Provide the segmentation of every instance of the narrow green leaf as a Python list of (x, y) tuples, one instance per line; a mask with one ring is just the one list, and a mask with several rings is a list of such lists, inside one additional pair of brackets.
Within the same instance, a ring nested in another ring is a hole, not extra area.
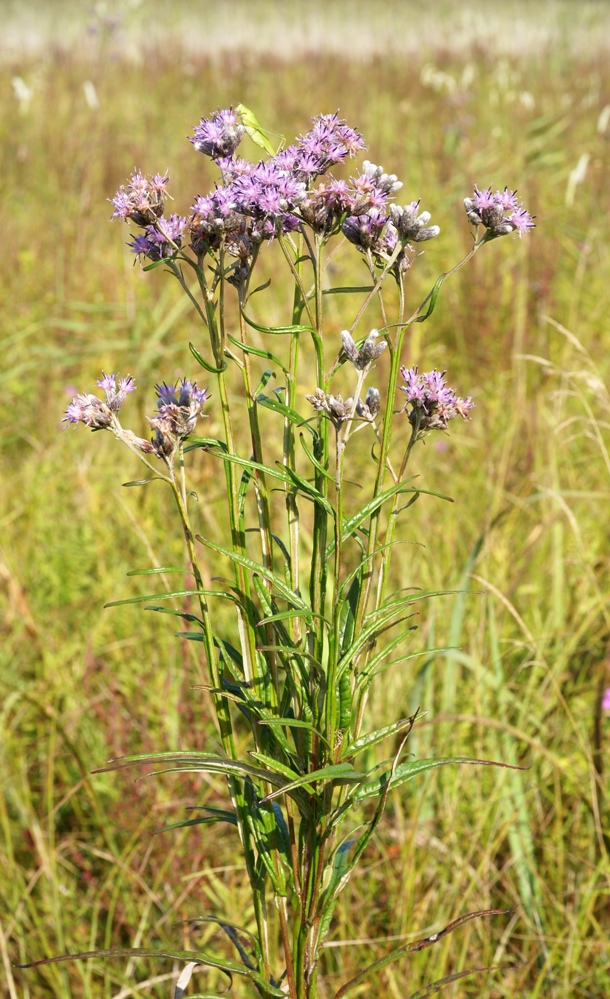
[[(343, 523), (342, 540), (346, 541), (350, 536), (366, 519), (389, 499), (397, 493), (408, 493), (430, 495), (453, 503), (452, 497), (433, 491), (416, 488), (408, 485), (404, 482), (394, 483), (394, 484), (372, 499), (348, 520)], [(327, 559), (334, 549), (334, 540), (326, 548)]]
[(410, 953), (419, 952), (431, 946), (448, 935), (460, 926), (469, 921), (476, 918), (509, 913), (513, 910), (503, 910), (489, 909), (473, 912), (458, 918), (449, 924), (442, 930), (427, 937), (391, 951), (383, 957), (374, 962), (345, 984), (335, 993), (334, 999), (340, 999), (359, 985), (374, 973), (391, 963)]
[(253, 355), (270, 360), (278, 367), (285, 372), (286, 368), (282, 363), (272, 352), (246, 344), (228, 334), (229, 341), (236, 347), (243, 351), (244, 353)]
[(232, 463), (251, 471), (259, 471), (265, 474), (278, 479), (288, 484), (293, 484), (283, 465), (278, 464), (273, 466), (265, 465), (257, 462), (252, 459), (246, 459), (238, 455), (229, 453), (212, 447), (208, 449), (209, 453), (219, 458), (224, 461)]
[(258, 404), (268, 409), (281, 415), (296, 426), (303, 427), (309, 431), (314, 439), (318, 436), (316, 430), (312, 427), (309, 424), (299, 412), (289, 407), (279, 400), (263, 394), (259, 394), (255, 400)]
[(412, 994), (407, 999), (425, 999), (444, 990), (450, 984), (458, 980), (480, 973), (487, 973), (498, 970), (508, 970), (516, 967), (516, 965), (498, 965), (466, 970), (452, 974), (434, 982)]
[(291, 334), (308, 333), (315, 336), (316, 332), (311, 326), (295, 324), (287, 326), (275, 327), (269, 327), (258, 324), (250, 318), (242, 310), (242, 315), (248, 326), (262, 333), (274, 335), (282, 335)]
[(195, 535), (198, 541), (211, 550), (223, 555), (252, 572), (269, 580), (280, 595), (295, 607), (306, 608), (303, 600), (269, 569), (238, 552), (233, 551), (204, 538), (200, 535)]
[(271, 985), (263, 976), (239, 963), (224, 959), (220, 960), (205, 951), (187, 951), (175, 949), (123, 948), (110, 948), (94, 951), (83, 952), (44, 959), (16, 966), (22, 968), (30, 968), (72, 960), (81, 960), (110, 957), (133, 958), (146, 957), (159, 958), (190, 962), (194, 962), (216, 968), (230, 975), (234, 974), (239, 976), (248, 978), (261, 988), (264, 994), (275, 996), (279, 999), (285, 999), (285, 993), (281, 989)]
[(415, 716), (402, 719), (362, 736), (350, 744), (346, 744), (341, 754), (342, 759), (350, 758), (391, 736), (395, 735), (407, 728), (412, 726)]
[(207, 371), (212, 374), (219, 374), (226, 370), (227, 366), (227, 362), (223, 361), (221, 367), (217, 368), (212, 364), (206, 360), (192, 343), (189, 343), (189, 348), (196, 361)]
[(196, 596), (200, 595), (209, 596), (222, 596), (234, 600), (234, 597), (224, 591), (204, 590), (183, 590), (166, 593), (161, 593), (144, 595), (106, 603), (104, 606), (106, 608), (130, 604), (141, 603), (150, 600), (165, 600), (187, 596)]
[(311, 611), (309, 607), (304, 608), (293, 609), (273, 614), (263, 618), (257, 622), (257, 627), (272, 623), (279, 622), (297, 617), (303, 618), (309, 622), (318, 619), (330, 625), (328, 619)]
[(165, 257), (157, 261), (151, 263), (142, 267), (142, 269), (145, 273), (167, 264), (168, 262), (176, 260), (177, 252), (168, 257)]
[[(258, 720), (257, 724), (267, 726), (284, 726), (292, 728), (302, 728), (307, 729), (317, 735), (327, 746), (328, 743), (324, 736), (320, 733), (310, 721), (288, 717), (280, 717), (276, 718), (262, 718)], [(256, 756), (252, 752), (251, 755)]]
[(121, 484), (126, 488), (131, 487), (143, 486), (155, 480), (166, 481), (163, 476), (155, 475), (148, 478), (137, 480), (132, 480)]
[(308, 786), (315, 781), (322, 781), (333, 780), (339, 778), (346, 778), (361, 779), (363, 774), (356, 774), (352, 765), (347, 763), (340, 763), (331, 765), (303, 775), (282, 788), (278, 792), (273, 792), (262, 799), (264, 802), (269, 801), (281, 794), (286, 793), (304, 785)]
[[(292, 785), (295, 780), (299, 780), (300, 776), (291, 768), (277, 760), (265, 754), (250, 750), (249, 755), (253, 758), (262, 763), (272, 771), (286, 777), (290, 783), (288, 786)], [(310, 793), (315, 793), (313, 788), (308, 782), (301, 785)]]
[(310, 462), (321, 474), (334, 483), (335, 479), (333, 475), (327, 471), (315, 457), (313, 453), (308, 446), (305, 441), (302, 433), (300, 433), (299, 437), (301, 445)]
[[(464, 765), (493, 766), (510, 769), (525, 769), (500, 762), (467, 758), (442, 758), (440, 759), (426, 759), (407, 762), (397, 766), (390, 783), (390, 789), (394, 789), (431, 769), (449, 765)], [(387, 771), (371, 781), (365, 783), (353, 793), (353, 800), (361, 800), (368, 797), (381, 794), (385, 789), (390, 771)]]
[(436, 281), (429, 298), (429, 304), (427, 312), (423, 315), (417, 317), (414, 321), (418, 323), (422, 323), (428, 319), (434, 310), (440, 289), (447, 275), (443, 274), (442, 273)]

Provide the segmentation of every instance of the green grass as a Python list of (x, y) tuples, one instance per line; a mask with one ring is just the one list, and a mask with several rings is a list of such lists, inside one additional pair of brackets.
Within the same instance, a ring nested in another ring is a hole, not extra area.
[[(10, 964), (71, 951), (158, 943), (183, 947), (214, 935), (208, 927), (194, 937), (182, 920), (217, 912), (247, 927), (252, 915), (237, 842), (193, 829), (153, 835), (154, 829), (183, 817), (188, 804), (224, 804), (223, 782), (211, 777), (134, 782), (126, 773), (88, 776), (111, 756), (169, 748), (209, 748), (216, 741), (194, 661), (165, 618), (128, 606), (104, 611), (103, 603), (146, 591), (128, 570), (181, 558), (162, 491), (121, 490), (120, 483), (139, 476), (135, 463), (103, 436), (58, 432), (61, 413), (74, 390), (88, 390), (102, 368), (137, 375), (143, 429), (154, 382), (194, 371), (187, 340), (201, 336), (178, 291), (161, 274), (131, 268), (124, 227), (108, 223), (110, 197), (135, 166), (150, 173), (170, 167), (177, 212), (212, 185), (213, 174), (184, 138), (202, 114), (241, 100), (270, 128), (289, 137), (305, 129), (311, 114), (338, 108), (369, 142), (368, 155), (405, 180), (404, 200), (419, 197), (443, 231), (412, 272), (412, 303), (470, 246), (461, 200), (477, 184), (516, 187), (539, 224), (529, 239), (497, 241), (443, 287), (434, 318), (415, 332), (407, 361), (449, 370), (451, 384), (477, 401), (473, 421), (453, 431), (442, 451), (431, 442), (414, 455), (422, 487), (452, 493), (454, 505), (423, 497), (413, 509), (397, 585), (469, 591), (422, 605), (418, 647), (453, 646), (450, 654), (422, 656), (386, 674), (370, 705), (378, 724), (422, 706), (428, 709), (410, 746), (415, 755), (468, 755), (521, 764), (525, 771), (447, 767), (392, 799), (386, 822), (344, 894), (322, 971), (323, 996), (392, 946), (387, 938), (416, 939), (475, 908), (515, 908), (512, 916), (466, 925), (439, 945), (384, 970), (372, 987), (397, 999), (461, 968), (513, 963), (518, 967), (458, 982), (445, 995), (569, 999), (604, 996), (610, 979), (609, 924), (608, 717), (600, 717), (600, 691), (610, 685), (607, 514), (610, 487), (608, 361), (610, 290), (608, 202), (610, 71), (603, 53), (567, 45), (536, 55), (521, 45), (500, 60), (492, 49), (439, 48), (360, 60), (321, 51), (284, 62), (270, 55), (230, 52), (212, 61), (176, 36), (138, 63), (109, 48), (85, 53), (50, 46), (42, 57), (13, 54), (0, 64), (3, 270), (0, 280), (1, 381), (0, 526), (1, 727), (0, 948), (8, 998), (168, 996), (169, 978), (135, 989), (134, 983), (169, 975), (171, 963), (100, 961), (21, 972)], [(194, 472), (204, 534), (223, 523), (214, 469), (201, 462)], [(550, 4), (546, 10), (575, 20), (573, 38), (585, 38), (601, 5)], [(289, 295), (271, 259), (271, 323), (289, 320)], [(18, 76), (34, 91), (28, 107), (12, 97), (11, 79)], [(195, 975), (201, 991), (223, 986), (214, 971)], [(93, 82), (100, 107), (89, 107), (82, 85)], [(573, 172), (584, 155), (589, 156), (583, 182)], [(347, 319), (336, 309), (337, 332)]]

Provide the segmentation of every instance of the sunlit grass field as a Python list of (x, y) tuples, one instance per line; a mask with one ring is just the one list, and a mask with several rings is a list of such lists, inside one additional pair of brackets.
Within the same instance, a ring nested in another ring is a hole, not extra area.
[[(135, 374), (140, 389), (130, 408), (142, 434), (156, 381), (201, 376), (187, 346), (202, 335), (175, 282), (132, 265), (125, 226), (110, 222), (110, 198), (135, 167), (151, 174), (169, 169), (176, 211), (182, 213), (215, 182), (209, 163), (185, 139), (200, 116), (242, 101), (270, 131), (291, 141), (316, 113), (337, 111), (365, 134), (369, 158), (403, 179), (402, 202), (418, 198), (442, 230), (410, 272), (412, 306), (470, 249), (472, 235), (461, 204), (474, 185), (515, 188), (538, 222), (531, 236), (497, 240), (443, 286), (435, 314), (412, 334), (405, 363), (449, 371), (450, 383), (477, 402), (472, 421), (416, 451), (414, 468), (422, 488), (451, 493), (453, 505), (423, 496), (410, 512), (396, 585), (455, 591), (421, 606), (420, 649), (447, 647), (387, 672), (370, 705), (374, 723), (384, 724), (421, 706), (427, 712), (408, 743), (415, 756), (460, 755), (519, 764), (525, 769), (447, 768), (391, 796), (386, 821), (341, 899), (321, 974), (322, 997), (395, 944), (432, 933), (469, 909), (507, 908), (512, 914), (468, 924), (437, 946), (385, 969), (367, 990), (400, 999), (453, 972), (490, 965), (513, 965), (448, 986), (445, 995), (473, 999), (600, 999), (610, 993), (610, 830), (608, 788), (610, 716), (601, 711), (602, 692), (610, 685), (610, 515), (610, 64), (603, 48), (604, 4), (512, 4), (495, 23), (486, 4), (475, 5), (451, 44), (448, 3), (418, 20), (412, 5), (382, 3), (383, 19), (366, 30), (374, 9), (344, 7), (345, 37), (369, 42), (336, 45), (339, 15), (314, 5), (304, 36), (293, 8), (265, 2), (244, 36), (241, 4), (179, 6), (187, 31), (170, 32), (167, 8), (131, 6), (117, 27), (99, 10), (95, 34), (71, 4), (57, 4), (66, 25), (41, 46), (35, 5), (4, 5), (18, 20), (0, 45), (1, 335), (0, 671), (0, 961), (3, 999), (167, 997), (177, 972), (170, 962), (102, 960), (20, 971), (16, 963), (111, 946), (192, 946), (211, 939), (213, 929), (189, 930), (189, 920), (212, 913), (249, 926), (249, 891), (237, 841), (199, 827), (155, 834), (159, 827), (188, 817), (187, 806), (225, 803), (224, 782), (208, 775), (135, 781), (133, 773), (89, 775), (111, 757), (152, 750), (205, 748), (216, 739), (190, 645), (174, 637), (171, 619), (129, 605), (104, 610), (104, 603), (147, 592), (145, 582), (126, 573), (182, 557), (169, 497), (160, 490), (122, 489), (121, 483), (139, 477), (138, 464), (107, 435), (61, 431), (61, 414), (76, 391), (90, 391), (101, 370)], [(199, 498), (199, 532), (214, 535), (224, 523), (217, 469), (196, 456), (192, 481)], [(260, 274), (273, 280), (263, 320), (278, 325), (290, 321), (290, 287), (272, 250)], [(329, 312), (338, 334), (354, 313), (337, 297)], [(360, 266), (355, 252), (335, 283), (359, 282)], [(292, 46), (269, 44), (290, 13)], [(197, 975), (201, 992), (222, 987), (214, 971)], [(212, 405), (205, 433), (222, 434)], [(372, 305), (361, 330), (381, 324)], [(247, 996), (246, 986), (234, 981), (230, 995)], [(363, 450), (360, 477), (371, 473)], [(231, 24), (242, 25), (231, 46)]]

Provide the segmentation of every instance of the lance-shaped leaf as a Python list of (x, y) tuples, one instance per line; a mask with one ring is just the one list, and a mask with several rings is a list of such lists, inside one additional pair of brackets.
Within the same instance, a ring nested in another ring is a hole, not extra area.
[(159, 958), (196, 963), (216, 968), (224, 972), (230, 979), (232, 975), (248, 978), (266, 994), (285, 999), (285, 992), (268, 982), (261, 974), (236, 962), (217, 958), (207, 952), (166, 949), (138, 948), (112, 948), (102, 950), (83, 952), (44, 959), (17, 966), (23, 968), (29, 968), (73, 960), (83, 960), (108, 957), (135, 958), (145, 957)]
[[(343, 523), (342, 530), (342, 541), (346, 541), (363, 522), (389, 499), (398, 493), (406, 493), (430, 495), (453, 503), (453, 498), (438, 492), (416, 488), (404, 482), (398, 482), (374, 497), (355, 514)], [(326, 548), (327, 559), (334, 550), (334, 540)]]
[(388, 770), (373, 780), (365, 782), (351, 794), (352, 800), (359, 800), (384, 792), (389, 778), (390, 780), (390, 789), (396, 788), (429, 770), (448, 765), (465, 765), (492, 766), (511, 769), (526, 769), (496, 761), (467, 758), (442, 758), (438, 759), (426, 759), (407, 762), (396, 767), (393, 774), (390, 779), (391, 770)]
[(273, 792), (262, 799), (264, 802), (269, 801), (281, 794), (290, 792), (299, 787), (308, 786), (315, 781), (339, 780), (348, 782), (355, 781), (361, 781), (365, 775), (360, 773), (356, 773), (352, 765), (347, 763), (340, 763), (331, 765), (303, 775), (277, 791)]
[(189, 343), (189, 348), (193, 356), (200, 365), (207, 371), (212, 374), (216, 374), (217, 375), (223, 372), (227, 367), (227, 362), (223, 361), (219, 369), (206, 360), (192, 343)]
[(237, 348), (245, 353), (260, 357), (272, 361), (274, 365), (285, 372), (286, 368), (282, 363), (272, 352), (246, 344), (228, 334), (228, 340)]
[(407, 999), (427, 999), (427, 997), (437, 994), (444, 990), (448, 985), (463, 978), (469, 977), (475, 974), (488, 973), (494, 971), (510, 970), (518, 966), (517, 965), (505, 964), (465, 970), (452, 974), (434, 982), (412, 994)]
[(291, 423), (297, 426), (303, 427), (309, 431), (315, 440), (318, 436), (317, 431), (303, 418), (302, 414), (288, 406), (279, 400), (259, 393), (255, 401), (260, 405), (268, 409), (281, 415)]
[(394, 950), (370, 965), (340, 988), (335, 994), (334, 999), (340, 999), (359, 985), (373, 974), (393, 962), (411, 953), (419, 952), (431, 946), (451, 933), (460, 926), (472, 919), (511, 913), (512, 909), (504, 910), (488, 909), (470, 913), (456, 919), (449, 924), (440, 931), (429, 936)]
[(165, 476), (155, 475), (143, 479), (137, 480), (132, 480), (122, 483), (122, 487), (126, 488), (142, 486), (149, 484), (149, 483), (157, 480), (164, 481), (169, 481)]
[(432, 290), (420, 307), (421, 309), (429, 301), (429, 305), (428, 309), (424, 315), (418, 316), (412, 321), (419, 323), (426, 321), (434, 311), (441, 286), (447, 276), (446, 274), (441, 274), (437, 280)]
[(130, 604), (140, 603), (151, 600), (165, 600), (187, 596), (215, 596), (236, 599), (231, 595), (224, 591), (208, 590), (204, 589), (198, 590), (189, 590), (175, 591), (168, 593), (159, 593), (133, 597), (117, 601), (108, 602), (103, 606), (106, 608)]
[(248, 326), (262, 333), (275, 335), (279, 335), (307, 333), (315, 336), (316, 332), (311, 326), (295, 324), (286, 326), (274, 327), (270, 327), (258, 324), (250, 318), (242, 311), (242, 315)]
[(234, 812), (225, 809), (221, 809), (205, 806), (187, 806), (187, 811), (194, 811), (199, 810), (204, 811), (209, 814), (195, 818), (181, 821), (163, 826), (153, 830), (154, 835), (160, 833), (188, 826), (200, 824), (211, 824), (219, 822), (226, 822), (237, 827), (238, 823)]
[(293, 606), (308, 610), (302, 598), (297, 594), (269, 569), (240, 553), (223, 547), (197, 534), (196, 539), (209, 549), (225, 556), (231, 560), (252, 572), (269, 580), (279, 594)]
[(352, 743), (346, 744), (342, 751), (341, 757), (343, 760), (354, 757), (365, 750), (370, 748), (387, 738), (397, 734), (412, 726), (415, 719), (415, 715), (410, 717), (399, 720), (360, 737)]

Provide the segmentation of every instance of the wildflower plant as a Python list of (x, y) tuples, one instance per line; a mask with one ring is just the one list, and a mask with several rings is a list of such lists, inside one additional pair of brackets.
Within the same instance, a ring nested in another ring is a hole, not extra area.
[[(168, 609), (189, 624), (182, 637), (199, 644), (201, 667), (217, 721), (217, 743), (204, 752), (173, 751), (112, 761), (106, 770), (151, 763), (161, 770), (225, 775), (228, 799), (223, 810), (202, 809), (201, 823), (227, 823), (237, 829), (252, 892), (253, 926), (235, 927), (221, 914), (209, 914), (231, 941), (235, 956), (176, 950), (103, 951), (96, 954), (163, 954), (186, 962), (174, 995), (181, 997), (196, 966), (210, 966), (246, 979), (261, 996), (315, 997), (321, 945), (329, 933), (337, 899), (377, 829), (391, 791), (434, 767), (478, 761), (459, 758), (408, 759), (405, 746), (417, 716), (393, 719), (372, 732), (367, 726), (367, 700), (372, 686), (386, 670), (415, 657), (415, 604), (430, 595), (414, 590), (393, 592), (391, 570), (398, 528), (410, 506), (424, 493), (407, 474), (412, 448), (430, 434), (446, 431), (452, 419), (470, 420), (474, 403), (447, 385), (446, 373), (405, 366), (405, 338), (411, 326), (430, 318), (443, 280), (495, 237), (528, 232), (534, 222), (512, 192), (475, 191), (464, 207), (477, 235), (468, 256), (438, 280), (428, 296), (410, 313), (406, 305), (407, 278), (423, 243), (440, 235), (417, 200), (397, 205), (401, 181), (366, 159), (350, 180), (334, 179), (331, 168), (363, 152), (364, 138), (335, 114), (315, 116), (310, 131), (276, 152), (250, 112), (241, 106), (202, 119), (190, 141), (219, 168), (220, 179), (211, 193), (195, 198), (186, 217), (167, 213), (169, 176), (135, 173), (113, 198), (114, 218), (136, 225), (130, 248), (147, 269), (161, 267), (179, 282), (203, 328), (190, 351), (205, 373), (205, 389), (190, 378), (157, 386), (157, 407), (147, 436), (138, 436), (119, 422), (136, 381), (105, 374), (97, 383), (104, 395), (78, 394), (65, 412), (65, 422), (113, 432), (153, 473), (143, 481), (164, 480), (173, 493), (193, 582), (186, 591), (196, 604), (193, 613)], [(284, 326), (270, 328), (252, 320), (250, 306), (258, 258), (276, 243), (295, 284), (292, 314)], [(369, 284), (351, 290), (357, 305), (351, 326), (340, 335), (327, 329), (324, 304), (333, 292), (326, 263), (338, 251), (361, 254)], [(196, 499), (189, 490), (189, 463), (198, 456), (226, 478), (227, 537), (210, 537), (200, 528)], [(389, 962), (433, 944), (466, 920), (498, 911), (465, 914), (437, 934), (390, 952), (338, 989), (339, 999)], [(369, 458), (371, 473), (357, 485), (345, 473), (351, 450)], [(223, 427), (220, 437), (197, 436), (198, 420), (213, 409)], [(259, 162), (238, 157), (237, 149), (247, 134), (269, 154)], [(361, 315), (372, 300), (377, 300), (381, 328), (361, 331)], [(385, 283), (397, 287), (397, 315), (387, 316)], [(384, 763), (371, 765), (371, 750), (382, 743), (391, 746)], [(228, 327), (228, 296), (236, 300), (237, 326)], [(302, 368), (316, 373), (308, 392), (300, 389)], [(248, 427), (247, 450), (239, 452), (237, 427)], [(217, 611), (221, 603), (232, 606), (234, 627)], [(430, 985), (430, 995), (466, 972)], [(345, 399), (335, 387), (339, 376), (350, 391)], [(155, 593), (135, 600), (157, 601), (169, 595)], [(248, 731), (248, 751), (238, 751)]]

